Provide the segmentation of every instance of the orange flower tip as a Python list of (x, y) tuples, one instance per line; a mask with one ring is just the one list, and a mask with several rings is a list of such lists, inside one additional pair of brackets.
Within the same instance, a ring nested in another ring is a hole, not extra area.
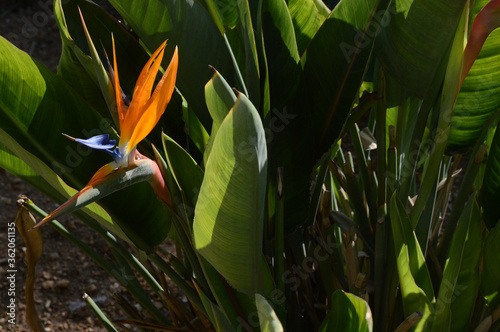
[(62, 135), (73, 141), (77, 141), (75, 140), (77, 139), (64, 133), (61, 133)]
[(35, 225), (28, 231), (30, 231), (36, 228), (38, 228), (46, 223), (50, 221), (52, 221), (52, 214), (50, 214), (48, 215)]

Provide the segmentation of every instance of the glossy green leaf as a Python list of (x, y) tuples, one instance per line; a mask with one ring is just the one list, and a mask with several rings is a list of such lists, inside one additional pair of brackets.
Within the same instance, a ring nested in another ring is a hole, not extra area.
[(455, 34), (460, 18), (465, 7), (466, 0), (449, 1), (445, 0), (426, 0), (422, 1), (410, 0), (393, 0), (385, 17), (379, 16), (378, 23), (381, 27), (380, 35), (377, 36), (376, 51), (378, 57), (386, 71), (392, 76), (410, 93), (422, 98), (433, 81), (442, 80), (444, 72), (440, 67), (443, 60), (447, 60), (448, 51)]
[[(483, 46), (478, 56), (466, 78), (459, 93), (453, 113), (449, 142), (453, 147), (468, 146), (473, 145), (478, 137), (485, 122), (491, 113), (497, 110), (500, 103), (500, 82), (497, 78), (500, 73), (500, 30), (498, 29), (490, 34)], [(472, 18), (476, 17), (478, 13), (490, 0), (476, 0), (471, 15)]]
[(332, 295), (327, 315), (319, 330), (321, 332), (335, 331), (344, 332), (356, 331), (365, 332), (373, 331), (373, 317), (369, 306), (367, 302), (361, 298), (341, 290), (336, 290)]
[(485, 171), (483, 185), (481, 190), (482, 200), (483, 216), (486, 226), (491, 229), (497, 225), (500, 218), (500, 211), (498, 208), (498, 203), (500, 199), (500, 130), (497, 129), (494, 136), (490, 149)]
[(176, 85), (197, 115), (204, 127), (209, 131), (211, 120), (205, 104), (203, 87), (212, 74), (209, 64), (218, 70), (228, 79), (233, 78), (234, 70), (224, 39), (209, 13), (198, 1), (152, 0), (148, 2), (127, 0), (111, 0), (110, 2), (130, 25), (150, 51), (156, 49), (164, 40), (168, 39), (168, 44), (165, 53), (165, 59), (170, 59), (176, 45), (179, 50), (179, 65)]
[(485, 298), (490, 308), (496, 308), (500, 303), (500, 284), (498, 281), (498, 277), (500, 274), (500, 224), (498, 224), (488, 235), (484, 244), (483, 265), (483, 270), (481, 276), (481, 286), (480, 284), (481, 291)]
[(255, 303), (257, 308), (259, 319), (260, 327), (260, 331), (265, 332), (280, 332), (284, 331), (283, 327), (272, 307), (268, 302), (265, 297), (259, 294), (255, 294)]
[[(76, 144), (60, 137), (62, 132), (74, 137), (88, 137), (98, 134), (107, 133), (116, 138), (107, 121), (103, 120), (75, 91), (56, 75), (2, 38), (0, 40), (0, 127), (25, 150), (53, 169), (71, 187), (81, 188), (88, 182), (95, 171), (112, 160), (105, 155)], [(113, 219), (134, 243), (144, 250), (151, 250), (153, 246), (161, 242), (167, 235), (170, 225), (170, 215), (161, 202), (157, 198), (148, 184), (142, 183), (113, 194), (100, 202)], [(139, 224), (136, 220), (143, 220)]]
[(294, 93), (298, 85), (301, 71), (295, 33), (289, 10), (284, 0), (264, 0), (262, 4), (261, 14), (262, 26), (269, 76), (269, 87), (271, 99), (271, 107), (279, 107), (284, 104), (289, 97)]
[(242, 292), (251, 295), (263, 289), (262, 261), (262, 239), (267, 170), (267, 152), (262, 124), (259, 115), (251, 103), (244, 95), (240, 94), (236, 103), (221, 125), (217, 133), (211, 153), (207, 161), (205, 174), (196, 206), (193, 228), (195, 247), (233, 287)]
[(325, 19), (319, 12), (313, 0), (288, 0), (287, 2), (291, 18), (293, 22), (298, 50), (300, 55), (304, 53), (308, 45), (324, 21)]
[(204, 157), (204, 162), (206, 163), (212, 147), (214, 139), (221, 124), (235, 103), (236, 101), (236, 95), (226, 81), (217, 70), (215, 72), (212, 78), (205, 86), (205, 98), (207, 106), (213, 121), (212, 124), (212, 128), (209, 141), (205, 150)]
[(395, 193), (391, 198), (390, 209), (390, 214), (399, 279), (405, 318), (416, 312), (422, 313), (422, 317), (414, 331), (426, 331), (430, 326), (430, 318), (434, 310), (434, 294), (430, 277), (425, 261), (424, 257), (404, 206)]
[(479, 208), (475, 201), (475, 195), (472, 195), (465, 207), (457, 226), (449, 252), (449, 258), (445, 266), (441, 283), (435, 311), (435, 319), (432, 327), (433, 331), (464, 331), (469, 327), (477, 296), (479, 285), (479, 266), (481, 258), (482, 246), (482, 238)]

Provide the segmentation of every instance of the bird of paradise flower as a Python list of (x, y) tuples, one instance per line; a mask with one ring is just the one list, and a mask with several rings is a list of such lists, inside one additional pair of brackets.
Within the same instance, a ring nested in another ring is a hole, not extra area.
[(75, 138), (65, 135), (74, 141), (91, 148), (104, 151), (110, 154), (114, 160), (100, 168), (92, 177), (87, 185), (80, 191), (33, 227), (38, 227), (64, 214), (74, 211), (103, 197), (103, 192), (109, 194), (127, 185), (146, 180), (150, 183), (156, 193), (166, 204), (171, 205), (171, 198), (157, 163), (141, 154), (137, 149), (137, 144), (143, 140), (152, 130), (158, 122), (171, 98), (175, 86), (178, 64), (178, 51), (176, 47), (170, 63), (156, 87), (152, 93), (153, 85), (164, 55), (166, 41), (153, 53), (141, 72), (134, 88), (132, 100), (127, 108), (120, 85), (116, 57), (115, 44), (113, 38), (113, 60), (114, 70), (110, 68), (111, 80), (113, 85), (121, 135), (117, 147), (115, 140), (110, 140), (108, 134), (99, 135), (86, 139)]

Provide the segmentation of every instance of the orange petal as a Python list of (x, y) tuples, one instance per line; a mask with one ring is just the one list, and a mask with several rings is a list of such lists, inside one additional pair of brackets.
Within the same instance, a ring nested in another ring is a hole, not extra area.
[(78, 198), (87, 192), (91, 189), (96, 185), (106, 179), (106, 177), (112, 173), (116, 166), (115, 162), (111, 162), (100, 168), (94, 175), (86, 186), (75, 195), (68, 200), (54, 211), (48, 215), (42, 220), (32, 228), (36, 228), (66, 213), (74, 210), (74, 208), (77, 204)]
[(121, 129), (122, 134), (129, 138), (135, 127), (143, 111), (144, 107), (151, 95), (151, 91), (159, 68), (162, 62), (166, 41), (165, 41), (152, 55), (142, 70), (137, 81), (135, 86), (132, 100), (130, 104), (124, 125)]
[(125, 105), (124, 104), (122, 97), (122, 93), (120, 85), (117, 64), (116, 57), (115, 44), (113, 34), (112, 37), (113, 52), (114, 72), (114, 83), (115, 97), (118, 113), (120, 125), (120, 129), (124, 126), (125, 114), (126, 116), (127, 109)]
[(128, 144), (126, 153), (130, 152), (133, 148), (149, 134), (156, 125), (170, 100), (175, 87), (178, 65), (178, 49), (176, 47), (171, 61), (162, 78), (157, 85), (151, 97), (146, 104), (139, 117), (134, 124), (134, 129)]

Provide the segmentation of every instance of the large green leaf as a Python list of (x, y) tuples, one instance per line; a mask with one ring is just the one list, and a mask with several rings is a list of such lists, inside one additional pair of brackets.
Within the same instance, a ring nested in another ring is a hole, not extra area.
[(179, 49), (179, 65), (176, 85), (179, 89), (206, 129), (210, 130), (211, 120), (204, 102), (203, 87), (212, 75), (209, 65), (215, 67), (228, 79), (232, 79), (234, 72), (231, 59), (223, 37), (207, 11), (198, 1), (159, 0), (143, 1), (121, 0), (111, 0), (110, 2), (138, 35), (150, 51), (155, 50), (165, 39), (169, 40), (165, 53), (166, 64), (176, 45)]
[(233, 287), (240, 291), (248, 294), (263, 293), (262, 254), (262, 236), (267, 173), (267, 152), (262, 124), (259, 115), (251, 103), (244, 95), (240, 94), (235, 105), (220, 126), (215, 139), (211, 153), (207, 161), (205, 174), (196, 206), (193, 228), (194, 239), (196, 248)]
[(343, 292), (342, 290), (336, 290), (332, 295), (330, 303), (330, 308), (327, 315), (320, 328), (319, 331), (324, 332), (332, 331), (347, 332), (353, 331), (364, 332), (373, 331), (373, 320), (370, 308), (367, 302), (360, 298), (352, 294)]
[(268, 302), (261, 294), (255, 294), (255, 300), (259, 318), (260, 327), (262, 332), (283, 332), (283, 327), (271, 305)]
[[(86, 137), (98, 134), (107, 133), (116, 138), (107, 121), (103, 120), (75, 91), (56, 75), (2, 38), (0, 38), (0, 118), (1, 128), (25, 150), (53, 169), (68, 185), (81, 189), (90, 179), (93, 173), (110, 160), (102, 154), (61, 138), (62, 131), (74, 137)], [(170, 216), (147, 183), (142, 183), (114, 194), (101, 201), (102, 205), (132, 241), (145, 250), (151, 250), (153, 246), (161, 242), (167, 235), (170, 224)]]
[(500, 130), (497, 129), (494, 136), (490, 149), (489, 155), (486, 166), (484, 177), (483, 186), (481, 190), (482, 200), (481, 199), (483, 210), (483, 216), (485, 223), (488, 228), (492, 228), (497, 225), (500, 218), (500, 211), (498, 208), (498, 203), (500, 199)]
[(269, 114), (270, 119), (265, 122), (270, 124), (266, 131), (266, 137), (270, 145), (270, 167), (273, 172), (279, 167), (283, 166), (287, 192), (284, 210), (289, 211), (287, 227), (302, 222), (306, 219), (310, 197), (309, 189), (313, 170), (319, 159), (326, 155), (338, 137), (357, 96), (372, 48), (373, 39), (368, 34), (375, 13), (384, 11), (379, 0), (359, 1), (343, 1), (338, 4), (311, 41), (301, 60), (303, 68), (300, 85), (294, 97), (282, 108), (272, 110)]
[(426, 331), (430, 326), (430, 317), (433, 313), (434, 294), (430, 277), (425, 261), (424, 257), (415, 234), (412, 228), (410, 219), (407, 214), (404, 206), (395, 193), (391, 198), (390, 211), (391, 223), (400, 285), (405, 318), (416, 312), (422, 313), (422, 317), (414, 331)]
[(213, 120), (210, 138), (204, 153), (204, 159), (205, 165), (211, 151), (214, 139), (221, 124), (235, 103), (236, 101), (236, 96), (226, 81), (218, 71), (215, 72), (212, 78), (205, 86), (205, 98), (208, 109)]
[(485, 298), (490, 308), (496, 308), (500, 303), (500, 284), (498, 281), (498, 277), (500, 274), (500, 223), (496, 227), (491, 230), (487, 237), (484, 245), (483, 266), (483, 270), (481, 276), (481, 291)]
[[(485, 122), (491, 113), (497, 110), (500, 103), (500, 82), (498, 79), (500, 72), (500, 31), (498, 28), (489, 35), (463, 84), (457, 99), (452, 118), (449, 144), (453, 146), (469, 146), (473, 145), (478, 137)], [(475, 0), (471, 17), (475, 17), (478, 13), (490, 0)]]
[(482, 245), (482, 238), (479, 208), (475, 201), (475, 195), (472, 195), (465, 207), (458, 224), (449, 253), (450, 256), (445, 266), (441, 283), (435, 311), (435, 319), (432, 327), (434, 331), (462, 331), (467, 330), (474, 308), (479, 286), (479, 264), (481, 259)]
[(442, 61), (446, 58), (467, 0), (450, 1), (446, 0), (393, 0), (386, 15), (382, 20), (379, 15), (378, 23), (381, 27), (380, 33), (377, 37), (376, 48), (377, 55), (383, 66), (409, 93), (423, 97), (434, 80), (442, 80), (444, 72), (440, 67)]
[(313, 0), (288, 0), (287, 2), (294, 27), (299, 54), (302, 55), (310, 42), (326, 18), (321, 16)]
[(262, 25), (267, 63), (269, 74), (269, 85), (271, 101), (271, 107), (281, 107), (285, 102), (295, 91), (299, 82), (301, 68), (299, 64), (299, 56), (295, 34), (291, 16), (287, 6), (284, 0), (264, 0), (262, 3)]

